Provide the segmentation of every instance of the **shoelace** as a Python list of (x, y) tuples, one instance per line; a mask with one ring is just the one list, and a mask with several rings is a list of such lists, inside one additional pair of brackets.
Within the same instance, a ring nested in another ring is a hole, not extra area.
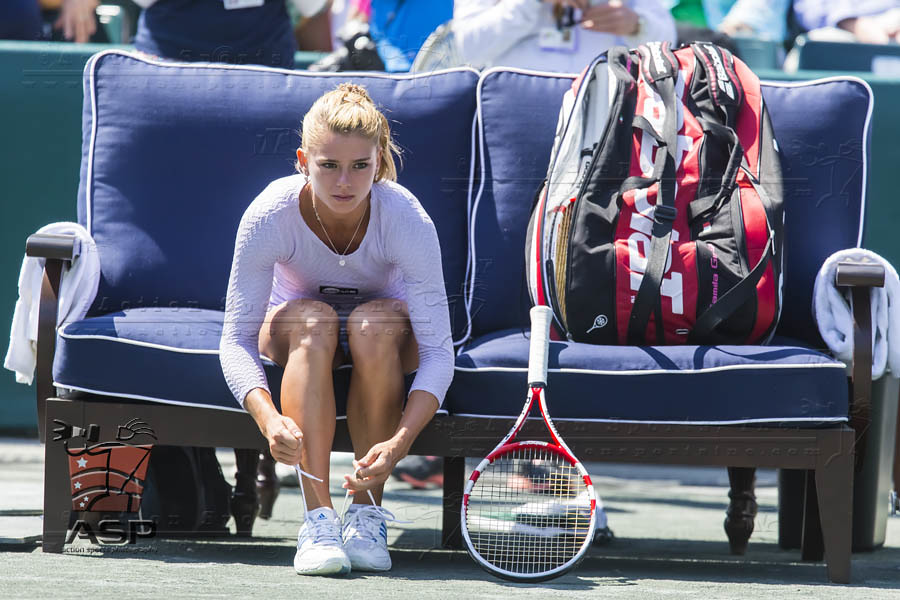
[[(353, 527), (367, 538), (377, 542), (377, 535), (382, 522), (411, 523), (412, 521), (399, 520), (392, 512), (376, 504), (371, 490), (366, 490), (372, 505), (362, 506), (351, 515), (347, 527)], [(313, 540), (317, 543), (323, 540), (341, 540), (340, 531), (335, 538), (335, 535), (331, 520), (317, 521), (306, 519), (312, 532)], [(303, 471), (297, 463), (294, 467), (297, 474), (304, 510), (304, 514), (308, 514), (308, 510), (303, 487), (303, 476), (322, 483), (322, 479)], [(346, 513), (347, 505), (351, 494), (349, 488), (346, 493), (341, 512), (342, 517)]]
[(302, 470), (298, 464), (294, 466), (298, 478), (304, 510), (308, 530), (315, 544), (325, 541), (330, 541), (340, 546), (341, 540), (340, 528), (335, 525), (334, 521), (330, 519), (319, 521), (308, 518), (308, 511), (302, 479), (304, 477), (320, 482), (324, 480)]
[[(346, 529), (354, 528), (364, 537), (376, 543), (382, 522), (407, 523), (413, 522), (398, 519), (390, 510), (376, 504), (371, 490), (366, 490), (372, 504), (363, 506), (353, 512), (345, 525)], [(351, 493), (347, 490), (341, 512), (342, 516), (346, 514)]]
[(305, 498), (305, 494), (303, 486), (303, 482), (302, 478), (305, 477), (320, 482), (324, 481), (322, 479), (315, 476), (302, 470), (299, 464), (294, 465), (294, 466), (298, 479), (304, 511), (304, 515), (308, 514), (308, 509), (307, 504)]
[[(362, 506), (351, 513), (344, 527), (347, 530), (354, 529), (364, 538), (374, 542), (378, 542), (378, 536), (382, 523), (388, 522), (403, 523), (409, 523), (412, 521), (404, 521), (397, 519), (395, 515), (390, 511), (381, 506), (375, 504), (370, 491), (369, 496), (373, 503), (369, 505)], [(345, 507), (349, 497), (349, 493), (345, 499)], [(342, 515), (347, 511), (342, 510)]]

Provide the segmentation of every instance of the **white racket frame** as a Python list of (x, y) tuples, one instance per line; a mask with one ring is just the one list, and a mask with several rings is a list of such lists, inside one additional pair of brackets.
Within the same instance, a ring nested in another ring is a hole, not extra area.
[[(562, 439), (549, 416), (546, 404), (546, 386), (549, 345), (549, 332), (553, 311), (547, 306), (535, 306), (530, 310), (531, 328), (531, 338), (529, 350), (528, 378), (529, 390), (523, 409), (513, 426), (503, 439), (475, 468), (465, 486), (460, 516), (461, 531), (469, 554), (480, 566), (491, 573), (510, 580), (537, 582), (560, 576), (575, 567), (581, 560), (592, 543), (597, 516), (595, 491), (589, 474)], [(495, 566), (477, 552), (468, 531), (467, 516), (469, 498), (474, 486), (484, 469), (499, 456), (515, 450), (528, 447), (541, 448), (558, 453), (571, 462), (585, 482), (591, 509), (588, 534), (578, 552), (567, 562), (553, 569), (534, 573), (517, 573)], [(541, 416), (551, 435), (552, 443), (532, 440), (517, 442), (513, 440), (524, 424), (534, 404), (536, 398)]]

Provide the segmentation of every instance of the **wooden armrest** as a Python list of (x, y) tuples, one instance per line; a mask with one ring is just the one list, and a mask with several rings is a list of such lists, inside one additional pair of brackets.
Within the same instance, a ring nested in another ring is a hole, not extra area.
[(62, 270), (65, 263), (70, 262), (80, 254), (81, 246), (77, 237), (73, 235), (37, 233), (28, 237), (26, 243), (26, 256), (45, 258), (41, 289), (38, 322), (37, 357), (35, 380), (39, 437), (42, 442), (46, 441), (46, 429), (45, 416), (47, 399), (56, 396), (56, 391), (53, 385), (52, 366), (55, 352), (56, 328), (58, 317), (58, 302)]
[(75, 235), (57, 234), (37, 233), (29, 236), (26, 241), (26, 255), (30, 257), (36, 257), (71, 261), (80, 254), (80, 241)]
[(836, 272), (835, 283), (838, 286), (857, 287), (883, 287), (885, 279), (885, 270), (883, 265), (872, 263), (864, 263), (848, 261), (843, 261), (838, 264)]
[(871, 287), (884, 287), (885, 269), (881, 264), (843, 261), (838, 264), (835, 279), (835, 285), (843, 287), (849, 287), (852, 299), (853, 321), (853, 359), (851, 369), (850, 414), (850, 424), (856, 432), (856, 468), (860, 469), (864, 458), (865, 441), (864, 437), (871, 423), (872, 351)]

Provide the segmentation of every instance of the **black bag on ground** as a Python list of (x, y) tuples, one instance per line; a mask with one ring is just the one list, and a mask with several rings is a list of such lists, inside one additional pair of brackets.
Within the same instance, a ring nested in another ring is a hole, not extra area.
[(216, 457), (214, 448), (200, 447), (154, 446), (150, 456), (141, 508), (141, 518), (155, 521), (158, 533), (177, 535), (201, 532), (209, 534), (228, 534), (227, 524), (230, 517), (229, 505), (232, 487), (226, 480)]

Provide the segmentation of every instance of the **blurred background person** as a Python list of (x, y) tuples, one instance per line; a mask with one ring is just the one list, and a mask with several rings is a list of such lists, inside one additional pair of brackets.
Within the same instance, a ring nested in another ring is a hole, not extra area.
[(182, 61), (222, 62), (237, 64), (259, 64), (274, 67), (293, 68), (296, 45), (292, 23), (283, 0), (136, 0), (144, 8), (139, 17), (134, 42), (136, 49), (152, 55)]
[[(291, 2), (289, 6), (292, 19), (294, 23), (294, 35), (298, 50), (314, 52), (329, 52), (333, 51), (332, 32), (332, 13), (334, 4), (333, 0), (308, 0), (304, 2)], [(344, 0), (336, 0), (343, 5)]]
[(781, 42), (787, 38), (787, 21), (791, 0), (676, 0), (671, 9), (679, 34), (679, 42), (698, 39), (696, 31), (706, 30), (734, 37), (738, 36), (751, 37), (763, 40)]
[(40, 7), (37, 0), (3, 0), (0, 4), (0, 39), (17, 40), (35, 40), (41, 38), (41, 18)]
[(865, 43), (881, 44), (900, 43), (900, 0), (794, 0), (793, 8), (796, 20), (803, 29), (808, 31), (807, 36), (815, 40), (854, 41)]
[(505, 66), (560, 72), (580, 72), (598, 55), (615, 45), (634, 47), (646, 41), (667, 41), (674, 43), (676, 39), (674, 21), (664, 0), (455, 0), (452, 28), (456, 49), (462, 62), (476, 67)]
[(452, 18), (454, 13), (454, 0), (370, 0), (370, 26), (377, 50), (383, 61), (388, 72), (404, 72), (409, 71), (416, 54), (428, 36), (439, 26)]
[[(133, 42), (137, 50), (162, 58), (183, 61), (221, 62), (236, 64), (257, 64), (275, 67), (293, 68), (297, 45), (293, 20), (288, 10), (287, 0), (133, 0), (141, 9)], [(299, 28), (298, 34), (315, 49), (328, 50), (328, 0), (289, 0)], [(61, 3), (57, 26), (62, 29), (66, 38), (77, 42), (88, 41), (97, 32), (96, 19), (97, 0), (55, 0)]]
[(43, 25), (42, 39), (53, 41), (69, 41), (77, 43), (109, 43), (110, 41), (105, 29), (101, 26), (97, 10), (100, 0), (39, 0)]

